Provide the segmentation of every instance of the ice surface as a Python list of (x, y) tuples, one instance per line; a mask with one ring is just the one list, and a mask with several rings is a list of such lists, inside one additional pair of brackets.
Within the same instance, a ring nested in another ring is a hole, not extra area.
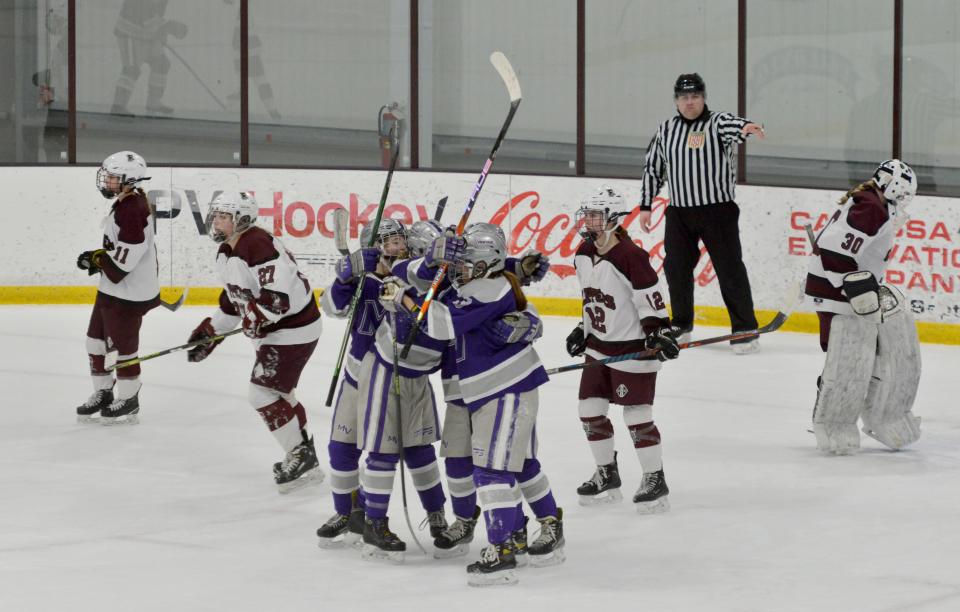
[[(188, 364), (182, 352), (145, 363), (140, 426), (112, 428), (75, 424), (74, 408), (90, 395), (84, 344), (89, 306), (0, 307), (0, 379), (4, 395), (0, 436), (0, 611), (34, 611), (331, 610), (567, 610), (600, 609), (745, 611), (960, 610), (960, 417), (956, 406), (958, 347), (923, 345), (924, 371), (915, 412), (923, 418), (924, 435), (913, 448), (893, 454), (866, 437), (857, 457), (821, 457), (807, 429), (822, 357), (815, 336), (780, 332), (763, 337), (761, 353), (736, 357), (723, 345), (687, 350), (661, 374), (654, 417), (662, 434), (672, 510), (666, 515), (637, 516), (628, 500), (618, 506), (580, 508), (574, 490), (594, 469), (576, 414), (577, 372), (558, 375), (541, 392), (541, 459), (565, 514), (567, 563), (550, 569), (522, 569), (518, 587), (481, 590), (467, 588), (464, 564), (479, 555), (481, 531), (468, 559), (437, 561), (419, 556), (404, 523), (398, 488), (390, 511), (392, 528), (409, 544), (405, 566), (366, 564), (354, 551), (317, 549), (314, 530), (333, 513), (327, 484), (281, 497), (271, 479), (271, 465), (283, 455), (245, 398), (253, 350), (243, 336), (228, 338), (205, 363)], [(343, 325), (326, 318), (322, 344), (307, 368), (298, 393), (307, 409), (320, 451), (325, 448), (330, 412), (322, 406)], [(179, 344), (210, 309), (186, 307), (174, 314), (158, 309), (145, 319), (140, 353)], [(548, 367), (570, 363), (562, 346), (573, 320), (549, 317), (538, 349)], [(612, 410), (626, 495), (638, 487), (640, 471), (617, 408)], [(416, 525), (425, 516), (410, 486), (411, 515)], [(718, 328), (700, 328), (694, 337), (724, 333)]]

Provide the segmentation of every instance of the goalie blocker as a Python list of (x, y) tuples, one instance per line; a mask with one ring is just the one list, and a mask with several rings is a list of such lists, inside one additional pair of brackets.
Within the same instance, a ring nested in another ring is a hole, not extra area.
[(870, 272), (855, 272), (844, 277), (844, 291), (857, 315), (834, 315), (830, 324), (826, 361), (819, 385), (813, 420), (813, 427), (819, 450), (837, 454), (851, 454), (859, 449), (861, 443), (856, 421), (862, 420), (862, 432), (897, 451), (920, 438), (920, 419), (912, 413), (920, 376), (921, 365), (919, 344), (912, 314), (904, 306), (905, 298), (896, 288), (878, 285)]

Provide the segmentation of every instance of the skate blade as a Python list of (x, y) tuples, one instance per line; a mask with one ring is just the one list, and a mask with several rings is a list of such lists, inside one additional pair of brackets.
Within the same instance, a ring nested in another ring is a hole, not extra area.
[(758, 341), (753, 341), (753, 342), (733, 344), (731, 347), (732, 352), (737, 355), (744, 355), (759, 352), (760, 346)]
[(459, 557), (467, 555), (470, 549), (470, 545), (469, 541), (464, 543), (461, 543), (449, 549), (442, 549), (435, 546), (433, 555), (434, 559), (446, 559)]
[(536, 568), (542, 568), (554, 566), (562, 564), (565, 560), (565, 554), (562, 547), (556, 548), (551, 552), (543, 555), (536, 555), (529, 553), (530, 566)]
[(99, 415), (77, 415), (77, 423), (82, 424), (99, 424), (100, 420)]
[(101, 416), (98, 420), (100, 424), (105, 426), (124, 425), (134, 425), (139, 424), (139, 416), (135, 414), (116, 417), (105, 417)]
[(333, 538), (318, 537), (318, 541), (317, 544), (320, 549), (341, 549), (346, 547), (345, 537), (342, 534)]
[(515, 558), (517, 567), (526, 567), (530, 562), (528, 553), (524, 552), (525, 553), (515, 554)]
[(380, 549), (375, 546), (368, 544), (363, 544), (361, 551), (361, 558), (367, 561), (378, 562), (387, 562), (398, 565), (404, 563), (405, 551), (385, 551)]
[(489, 574), (477, 573), (469, 573), (467, 584), (473, 587), (480, 587), (503, 586), (516, 585), (518, 581), (516, 570), (512, 569), (503, 570)]
[(589, 496), (579, 495), (579, 505), (587, 507), (619, 503), (622, 501), (623, 497), (621, 492), (618, 487), (617, 489), (610, 489), (595, 496)]
[(363, 543), (362, 538), (362, 534), (358, 534), (349, 532), (344, 535), (343, 543), (345, 547), (349, 547), (358, 550), (362, 549)]
[(639, 502), (635, 503), (635, 507), (638, 514), (648, 515), (668, 512), (670, 508), (670, 504), (667, 495), (651, 502)]
[(278, 490), (280, 494), (288, 494), (304, 487), (309, 484), (319, 484), (323, 482), (325, 477), (324, 473), (318, 466), (303, 474), (295, 480), (278, 485)]

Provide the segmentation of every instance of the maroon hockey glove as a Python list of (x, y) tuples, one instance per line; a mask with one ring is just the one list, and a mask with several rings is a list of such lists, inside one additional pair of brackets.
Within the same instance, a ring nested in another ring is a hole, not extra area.
[(263, 314), (255, 302), (252, 301), (247, 303), (242, 321), (243, 334), (252, 339), (264, 338), (270, 330), (264, 329), (270, 322)]
[[(187, 355), (188, 362), (199, 362), (206, 358), (224, 338), (198, 345), (188, 350)], [(212, 325), (212, 319), (207, 317), (194, 329), (189, 338), (188, 342), (200, 341), (217, 335)]]

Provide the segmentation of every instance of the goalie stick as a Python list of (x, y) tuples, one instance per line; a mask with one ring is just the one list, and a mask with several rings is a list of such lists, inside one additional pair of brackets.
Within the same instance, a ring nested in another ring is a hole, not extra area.
[[(777, 312), (773, 319), (767, 324), (755, 330), (732, 333), (678, 344), (680, 349), (684, 349), (748, 338), (759, 335), (776, 331), (786, 322), (794, 306), (798, 303), (803, 285), (799, 283), (792, 283), (789, 288), (789, 292), (783, 309)], [(656, 355), (658, 349), (648, 349), (643, 351), (625, 354), (587, 362), (567, 365), (555, 368), (547, 369), (546, 374), (551, 375), (606, 364), (629, 360), (639, 359)]]
[[(510, 107), (507, 116), (495, 141), (490, 154), (483, 167), (463, 213), (456, 228), (456, 232), (458, 236), (462, 234), (496, 156), (519, 105), (522, 100), (522, 94), (519, 82), (514, 70), (506, 56), (501, 51), (494, 51), (490, 57), (490, 61), (503, 81), (510, 98)], [(406, 358), (419, 330), (419, 326), (426, 314), (447, 271), (447, 264), (441, 264), (424, 299), (423, 303), (417, 313), (416, 318), (405, 341), (399, 357)]]

